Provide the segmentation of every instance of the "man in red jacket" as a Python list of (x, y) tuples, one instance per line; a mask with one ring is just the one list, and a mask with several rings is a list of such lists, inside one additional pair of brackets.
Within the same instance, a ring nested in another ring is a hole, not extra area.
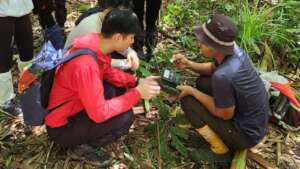
[[(96, 33), (89, 34), (75, 39), (72, 47), (67, 54), (81, 48), (88, 48), (96, 52), (98, 63), (92, 56), (84, 55), (75, 58), (63, 65), (57, 68), (54, 81), (50, 95), (48, 109), (55, 109), (46, 116), (45, 121), (49, 137), (56, 143), (65, 147), (74, 147), (86, 149), (91, 149), (90, 145), (103, 146), (110, 143), (123, 135), (127, 134), (130, 127), (133, 122), (133, 116), (132, 107), (142, 99), (150, 99), (159, 94), (160, 88), (157, 82), (157, 77), (151, 76), (145, 79), (140, 79), (138, 85), (135, 77), (116, 68), (111, 67), (111, 63), (110, 53), (116, 51), (123, 51), (129, 47), (134, 41), (134, 35), (140, 33), (140, 29), (137, 16), (132, 11), (124, 9), (114, 9), (105, 16), (100, 34)], [(127, 89), (124, 94), (120, 95), (119, 87)], [(89, 155), (92, 152), (88, 151)]]

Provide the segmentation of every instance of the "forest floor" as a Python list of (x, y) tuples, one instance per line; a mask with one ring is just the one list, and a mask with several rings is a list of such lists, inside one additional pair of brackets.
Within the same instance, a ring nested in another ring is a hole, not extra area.
[[(93, 163), (85, 160), (73, 154), (71, 150), (61, 148), (48, 139), (44, 126), (36, 128), (32, 130), (24, 124), (22, 116), (16, 117), (10, 117), (0, 112), (0, 169), (75, 169), (83, 169), (106, 168), (115, 169), (138, 168), (142, 169), (161, 168), (158, 161), (154, 162), (151, 160), (159, 157), (147, 157), (149, 154), (145, 146), (151, 142), (151, 138), (143, 131), (147, 125), (152, 124), (159, 119), (159, 115), (155, 110), (148, 114), (142, 114), (136, 115), (134, 123), (130, 130), (129, 134), (115, 143), (105, 147), (105, 150), (111, 154), (114, 160), (109, 166), (104, 166), (100, 163)], [(284, 130), (270, 123), (268, 127), (268, 132), (264, 139), (256, 146), (249, 151), (259, 155), (263, 159), (281, 169), (300, 169), (300, 132), (292, 132)], [(77, 10), (80, 5), (80, 1), (71, 1), (69, 0), (67, 4), (69, 13), (65, 26), (67, 34), (73, 28), (75, 19), (81, 14)], [(43, 41), (42, 31), (35, 15), (32, 18), (33, 23), (34, 41), (35, 50), (39, 47)], [(159, 41), (156, 51), (169, 45), (179, 46), (170, 39), (161, 33)], [(181, 164), (174, 168), (180, 169), (189, 168), (198, 168), (194, 161), (184, 160)], [(295, 73), (287, 73), (287, 76), (293, 80), (295, 84), (300, 84), (299, 71)], [(247, 159), (247, 169), (264, 168), (249, 158)], [(15, 72), (17, 72), (16, 66), (14, 66)], [(298, 91), (300, 85), (296, 85)], [(138, 158), (138, 156), (143, 156), (143, 158)], [(90, 4), (94, 4), (93, 0)]]

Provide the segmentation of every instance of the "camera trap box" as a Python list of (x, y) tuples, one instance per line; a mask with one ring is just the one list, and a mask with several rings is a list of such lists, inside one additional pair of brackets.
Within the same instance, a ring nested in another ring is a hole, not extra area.
[(181, 78), (181, 76), (177, 73), (168, 69), (164, 69), (159, 73), (161, 73), (160, 76), (161, 77), (160, 81), (160, 85), (162, 88), (162, 90), (169, 94), (174, 95), (178, 95), (179, 93), (179, 91), (175, 88), (180, 84)]

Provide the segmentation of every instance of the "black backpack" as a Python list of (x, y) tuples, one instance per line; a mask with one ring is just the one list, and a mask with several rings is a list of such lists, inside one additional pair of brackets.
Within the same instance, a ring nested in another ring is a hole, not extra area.
[(45, 117), (48, 113), (64, 104), (64, 103), (55, 107), (50, 110), (47, 109), (48, 105), (49, 98), (53, 83), (56, 69), (56, 67), (69, 61), (77, 56), (86, 55), (92, 56), (98, 63), (97, 54), (93, 51), (87, 48), (83, 48), (75, 51), (71, 53), (65, 57), (60, 57), (53, 59), (56, 54), (64, 55), (60, 51), (50, 53), (40, 51), (40, 54), (44, 56), (38, 58), (43, 58), (40, 60), (34, 60), (32, 64), (28, 69), (23, 72), (22, 77), (27, 75), (36, 77), (34, 81), (28, 84), (28, 86), (22, 91), (21, 96), (21, 106), (23, 113), (24, 123), (34, 126), (42, 125)]

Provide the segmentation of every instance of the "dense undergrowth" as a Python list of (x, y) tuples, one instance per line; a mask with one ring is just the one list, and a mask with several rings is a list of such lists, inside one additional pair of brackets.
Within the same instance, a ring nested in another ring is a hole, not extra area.
[[(189, 58), (202, 61), (207, 59), (200, 56), (197, 47), (195, 37), (192, 30), (193, 26), (204, 22), (214, 13), (223, 13), (231, 17), (239, 27), (240, 33), (237, 43), (248, 52), (249, 56), (253, 59), (258, 68), (264, 71), (269, 71), (273, 70), (282, 71), (282, 67), (288, 68), (295, 72), (299, 66), (300, 58), (300, 2), (296, 1), (286, 0), (274, 5), (261, 1), (220, 0), (220, 1), (204, 0), (200, 2), (197, 0), (171, 0), (162, 13), (160, 27), (161, 31), (173, 42), (172, 45), (168, 45), (168, 41), (163, 45), (164, 47), (157, 50), (156, 58), (152, 65), (158, 63), (159, 65), (168, 67), (172, 69), (171, 63), (169, 61), (173, 53), (182, 52), (186, 53)], [(189, 139), (187, 123), (178, 107), (164, 104), (163, 97), (151, 102), (159, 107), (160, 120), (153, 124), (148, 126), (146, 131), (152, 139), (148, 146), (148, 151), (153, 154), (152, 162), (159, 168), (172, 168), (180, 166), (184, 166), (189, 163), (191, 159), (189, 149), (185, 146)], [(152, 67), (152, 74), (156, 69), (145, 63), (144, 67), (149, 71), (142, 70), (141, 73), (145, 75), (150, 74)], [(184, 80), (189, 81), (189, 79)]]
[[(173, 69), (172, 65), (169, 61), (173, 53), (182, 52), (186, 53), (189, 58), (201, 61), (208, 60), (199, 55), (194, 35), (192, 31), (193, 26), (205, 22), (211, 14), (218, 12), (228, 15), (234, 19), (240, 30), (240, 35), (237, 43), (249, 53), (249, 55), (254, 61), (256, 65), (264, 70), (275, 70), (282, 71), (282, 67), (287, 67), (293, 71), (299, 67), (300, 57), (300, 2), (296, 0), (282, 0), (279, 4), (271, 5), (261, 0), (176, 0), (165, 0), (161, 13), (159, 27), (161, 35), (159, 43), (155, 51), (155, 58), (149, 63), (142, 62), (138, 74), (142, 76), (146, 76), (152, 74), (158, 74), (155, 64)], [(141, 133), (136, 131), (131, 134), (123, 141), (119, 142), (120, 155), (116, 156), (115, 164), (125, 163), (128, 168), (140, 168), (144, 169), (153, 168), (174, 169), (193, 168), (201, 168), (201, 165), (194, 163), (191, 159), (191, 147), (189, 147), (191, 140), (191, 131), (178, 104), (166, 104), (168, 95), (163, 94), (151, 101), (151, 105), (157, 106), (159, 117), (149, 123)], [(36, 136), (30, 135), (29, 137), (19, 136), (18, 141), (7, 137), (13, 133), (7, 129), (18, 128), (23, 125), (20, 121), (16, 122), (7, 115), (0, 113), (0, 163), (0, 168), (20, 168), (25, 167), (50, 169), (51, 168), (100, 168), (96, 165), (85, 162), (80, 159), (71, 156), (60, 148), (47, 139), (45, 133), (40, 136)], [(194, 79), (194, 75), (187, 75), (183, 73), (183, 83), (187, 82), (189, 83)], [(281, 166), (291, 167), (285, 163), (281, 163)], [(80, 8), (77, 10), (85, 10)]]

